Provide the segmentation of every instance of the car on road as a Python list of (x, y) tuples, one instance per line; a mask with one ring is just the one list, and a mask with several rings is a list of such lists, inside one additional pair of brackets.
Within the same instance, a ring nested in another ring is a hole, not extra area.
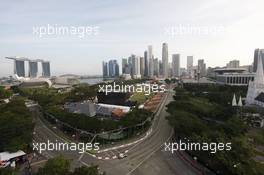
[(127, 155), (123, 153), (121, 153), (118, 155), (118, 159), (122, 159), (126, 157), (127, 157)]

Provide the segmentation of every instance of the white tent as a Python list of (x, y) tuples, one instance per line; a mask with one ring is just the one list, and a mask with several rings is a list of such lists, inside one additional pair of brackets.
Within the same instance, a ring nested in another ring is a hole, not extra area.
[(0, 161), (7, 161), (14, 158), (26, 155), (26, 153), (20, 150), (21, 151), (14, 152), (16, 153), (2, 152), (0, 154)]

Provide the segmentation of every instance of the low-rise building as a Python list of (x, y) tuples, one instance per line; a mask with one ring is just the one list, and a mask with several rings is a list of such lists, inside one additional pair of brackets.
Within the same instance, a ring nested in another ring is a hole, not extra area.
[(130, 111), (131, 108), (127, 106), (114, 105), (98, 103), (97, 105), (96, 103), (96, 111), (97, 115), (110, 116), (114, 115), (115, 116), (119, 117), (122, 116)]
[(84, 102), (79, 102), (69, 103), (65, 104), (64, 107), (66, 109), (70, 112), (73, 113), (84, 114), (91, 117), (95, 116), (96, 114), (95, 104), (89, 101), (82, 101)]
[(215, 69), (214, 71), (216, 74), (216, 82), (219, 84), (235, 86), (247, 86), (249, 83), (249, 81), (253, 81), (254, 79), (255, 73), (250, 73), (245, 70), (247, 69), (241, 68), (222, 68), (220, 69)]

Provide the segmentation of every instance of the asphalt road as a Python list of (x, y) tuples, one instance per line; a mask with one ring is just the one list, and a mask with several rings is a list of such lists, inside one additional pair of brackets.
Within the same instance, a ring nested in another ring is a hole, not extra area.
[[(170, 126), (165, 118), (168, 115), (166, 111), (166, 106), (173, 98), (173, 93), (169, 91), (166, 94), (166, 96), (159, 109), (153, 123), (151, 130), (152, 132), (143, 140), (137, 143), (127, 147), (123, 147), (113, 150), (107, 151), (102, 154), (104, 154), (111, 158), (117, 155), (121, 152), (127, 151), (127, 157), (123, 159), (100, 160), (97, 158), (95, 158), (88, 154), (79, 154), (78, 152), (70, 151), (44, 151), (43, 155), (49, 158), (62, 154), (67, 158), (72, 160), (72, 168), (85, 165), (86, 166), (93, 164), (99, 165), (101, 171), (105, 171), (109, 175), (127, 175), (131, 174), (140, 175), (158, 175), (162, 174), (171, 175), (191, 175), (200, 174), (197, 170), (184, 161), (175, 154), (172, 154), (164, 151), (164, 143), (169, 140), (173, 133), (173, 130)], [(66, 142), (53, 130), (48, 128), (42, 121), (37, 118), (34, 139), (37, 142), (47, 142), (48, 139), (52, 142)]]

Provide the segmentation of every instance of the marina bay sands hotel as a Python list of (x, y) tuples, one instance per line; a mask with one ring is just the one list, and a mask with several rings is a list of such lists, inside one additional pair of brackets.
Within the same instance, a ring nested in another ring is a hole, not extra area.
[[(51, 76), (50, 69), (50, 63), (49, 61), (45, 61), (40, 59), (32, 60), (27, 58), (21, 57), (5, 57), (8, 59), (14, 60), (14, 74), (19, 78), (27, 78), (25, 77), (32, 78), (36, 78), (40, 76), (44, 78), (48, 78)], [(42, 66), (42, 75), (38, 74), (38, 63), (40, 62)], [(25, 66), (25, 62), (28, 62), (28, 73), (26, 76)]]

